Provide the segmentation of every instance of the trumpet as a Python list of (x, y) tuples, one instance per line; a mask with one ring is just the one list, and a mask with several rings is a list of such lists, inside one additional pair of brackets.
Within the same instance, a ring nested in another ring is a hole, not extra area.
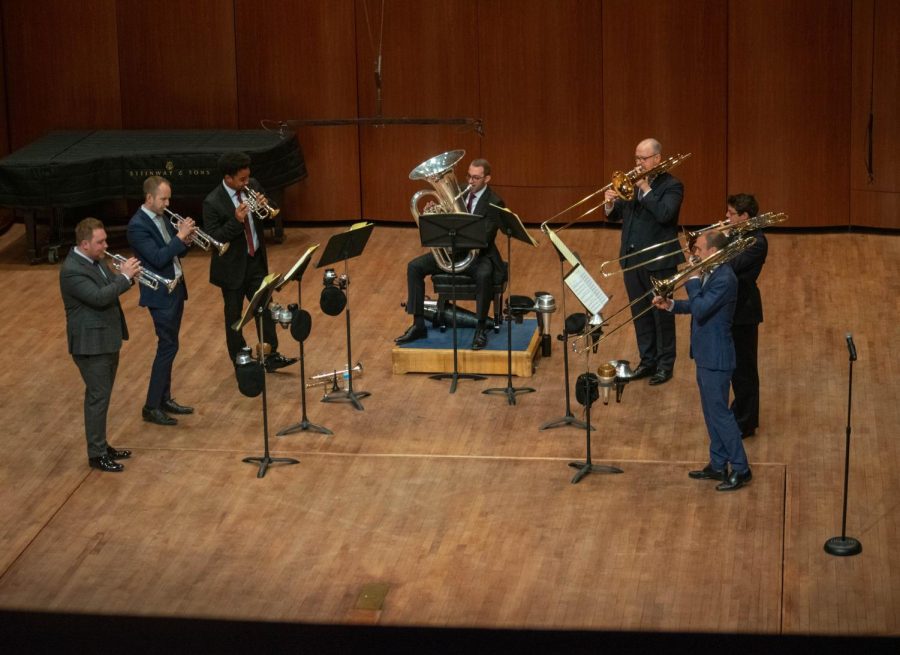
[[(137, 279), (137, 281), (141, 284), (151, 289), (156, 290), (161, 285), (166, 286), (168, 293), (172, 293), (179, 282), (181, 278), (170, 279), (160, 276), (142, 267)], [(121, 270), (121, 265), (128, 259), (121, 255), (111, 253), (105, 250), (103, 254), (109, 257), (113, 260), (113, 265), (117, 270)]]
[[(223, 243), (216, 240), (212, 236), (195, 226), (193, 236), (192, 242), (205, 251), (213, 247), (217, 250), (220, 256), (225, 254), (231, 244)], [(164, 211), (170, 218), (170, 222), (177, 231), (181, 222), (185, 220), (182, 216), (169, 210), (164, 207)]]
[(320, 373), (309, 377), (305, 388), (311, 388), (322, 385), (326, 386), (332, 384), (332, 390), (336, 390), (340, 388), (339, 380), (343, 379), (353, 373), (361, 375), (363, 371), (363, 367), (360, 361), (351, 369), (338, 370)]
[(274, 218), (280, 213), (280, 209), (271, 205), (267, 198), (258, 192), (246, 185), (242, 190), (245, 196), (244, 201), (250, 209), (258, 218), (262, 220), (270, 218)]
[(729, 261), (752, 245), (756, 241), (754, 236), (742, 236), (731, 242), (723, 248), (711, 254), (704, 259), (691, 263), (671, 277), (660, 280), (650, 276), (652, 289), (615, 312), (597, 326), (586, 330), (572, 341), (572, 348), (574, 352), (579, 353), (585, 352), (587, 348), (596, 348), (599, 343), (623, 327), (633, 322), (654, 308), (652, 304), (648, 307), (615, 327), (595, 340), (593, 338), (594, 333), (606, 326), (614, 317), (638, 303), (645, 300), (652, 294), (656, 296), (669, 297), (692, 277), (710, 271), (720, 265)]

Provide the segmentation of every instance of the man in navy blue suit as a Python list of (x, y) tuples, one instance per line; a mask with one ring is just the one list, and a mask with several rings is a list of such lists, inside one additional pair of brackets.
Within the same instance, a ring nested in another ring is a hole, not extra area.
[[(751, 480), (752, 475), (743, 445), (740, 430), (728, 402), (732, 374), (735, 368), (735, 352), (731, 329), (738, 290), (737, 278), (731, 266), (726, 264), (686, 281), (688, 300), (673, 300), (655, 296), (652, 303), (660, 310), (691, 315), (691, 355), (695, 362), (702, 408), (710, 440), (710, 461), (702, 470), (692, 471), (688, 475), (693, 479), (712, 479), (722, 481), (715, 489), (728, 492), (742, 487)], [(699, 235), (692, 254), (703, 260), (727, 246), (727, 237), (717, 230)]]
[(164, 177), (153, 176), (146, 179), (143, 186), (144, 202), (128, 223), (127, 238), (143, 268), (167, 279), (177, 279), (178, 283), (171, 293), (162, 283), (156, 290), (141, 285), (139, 304), (149, 309), (158, 339), (157, 352), (152, 366), (146, 401), (141, 413), (145, 421), (161, 425), (175, 425), (178, 421), (168, 414), (192, 414), (194, 408), (178, 404), (171, 396), (171, 377), (174, 360), (179, 347), (179, 334), (187, 292), (180, 260), (190, 245), (195, 229), (194, 221), (188, 218), (180, 222), (176, 230), (165, 213), (171, 197), (171, 185)]

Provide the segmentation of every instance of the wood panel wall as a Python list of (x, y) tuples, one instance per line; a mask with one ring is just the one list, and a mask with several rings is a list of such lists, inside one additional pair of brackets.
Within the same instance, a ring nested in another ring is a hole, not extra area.
[[(629, 0), (511, 0), (451, 0), (443, 2), (351, 0), (183, 1), (92, 0), (88, 2), (0, 0), (6, 124), (0, 124), (10, 149), (17, 149), (52, 129), (117, 128), (256, 128), (264, 120), (353, 119), (357, 117), (482, 118), (485, 136), (455, 125), (306, 126), (298, 130), (310, 176), (288, 190), (283, 203), (287, 220), (409, 220), (408, 200), (421, 185), (406, 179), (410, 170), (426, 158), (455, 147), (492, 160), (496, 189), (524, 219), (537, 223), (609, 181), (612, 171), (631, 168), (634, 145), (643, 137), (656, 136), (667, 153), (692, 151), (693, 156), (675, 172), (687, 185), (682, 223), (700, 225), (720, 218), (725, 194), (744, 191), (757, 194), (763, 207), (787, 211), (794, 227), (854, 225), (900, 228), (900, 167), (895, 163), (900, 137), (898, 122), (900, 8), (888, 0), (646, 0), (638, 10)], [(864, 171), (870, 104), (873, 111), (873, 180)], [(381, 104), (377, 102), (374, 69), (380, 44), (382, 53)]]

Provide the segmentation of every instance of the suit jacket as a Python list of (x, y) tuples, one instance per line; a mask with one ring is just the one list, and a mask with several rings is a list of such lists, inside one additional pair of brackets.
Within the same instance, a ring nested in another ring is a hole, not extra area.
[(675, 300), (674, 313), (691, 313), (691, 354), (698, 367), (715, 370), (726, 371), (732, 370), (736, 367), (735, 349), (731, 332), (732, 322), (738, 287), (737, 277), (729, 265), (720, 265), (710, 275), (705, 285), (698, 279), (691, 279), (686, 284), (688, 300)]
[[(129, 222), (127, 229), (127, 239), (144, 268), (163, 277), (170, 279), (175, 277), (174, 260), (176, 256), (183, 256), (189, 248), (176, 235), (176, 231), (167, 218), (163, 223), (171, 239), (167, 244), (155, 223), (143, 209), (139, 208)], [(159, 308), (171, 307), (176, 301), (176, 296), (170, 293), (162, 286), (154, 290), (140, 284), (140, 306)], [(188, 299), (186, 286), (184, 292), (184, 299)]]
[(131, 283), (123, 274), (112, 271), (102, 263), (109, 279), (104, 279), (100, 269), (72, 249), (60, 268), (60, 288), (66, 312), (68, 351), (74, 355), (92, 355), (119, 352), (123, 340), (128, 340), (127, 324), (119, 302), (119, 295), (130, 289)]
[(491, 259), (495, 275), (499, 273), (505, 273), (505, 267), (495, 241), (498, 230), (502, 223), (500, 216), (501, 211), (491, 205), (505, 207), (505, 203), (491, 188), (487, 186), (473, 209), (473, 214), (483, 216), (487, 224), (487, 231), (488, 246), (480, 251), (479, 255)]
[[(607, 219), (611, 221), (622, 220), (623, 224), (619, 257), (623, 257), (630, 252), (634, 252), (651, 245), (676, 239), (678, 235), (677, 225), (684, 191), (683, 185), (678, 179), (667, 173), (662, 173), (651, 182), (651, 190), (639, 201), (637, 188), (634, 197), (631, 201), (616, 200), (613, 209)], [(623, 267), (634, 265), (666, 253), (673, 253), (669, 256), (647, 265), (646, 269), (652, 271), (675, 268), (685, 260), (678, 241), (674, 241), (668, 245), (623, 262)]]
[(753, 245), (743, 252), (733, 258), (729, 263), (738, 278), (738, 291), (733, 323), (735, 325), (749, 325), (758, 324), (763, 321), (763, 315), (761, 295), (756, 283), (766, 259), (768, 246), (766, 238), (761, 230), (748, 234), (756, 239)]
[[(210, 264), (210, 282), (219, 287), (229, 289), (237, 289), (243, 287), (249, 258), (244, 225), (235, 218), (235, 205), (221, 182), (208, 194), (203, 203), (203, 230), (219, 242), (227, 242), (231, 245), (223, 256), (214, 250)], [(255, 256), (262, 258), (264, 268), (268, 271), (265, 245), (263, 235), (262, 221), (254, 218), (254, 227), (260, 244)], [(255, 179), (251, 178), (248, 186), (261, 193), (265, 192)]]

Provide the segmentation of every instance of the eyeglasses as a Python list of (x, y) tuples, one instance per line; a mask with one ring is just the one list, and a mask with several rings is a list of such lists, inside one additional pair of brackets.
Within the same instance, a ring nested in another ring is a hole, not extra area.
[(484, 179), (485, 175), (467, 175), (467, 180), (479, 181), (483, 179)]
[(639, 163), (641, 163), (658, 155), (660, 153), (655, 153), (648, 156), (641, 156), (635, 155), (635, 161)]

